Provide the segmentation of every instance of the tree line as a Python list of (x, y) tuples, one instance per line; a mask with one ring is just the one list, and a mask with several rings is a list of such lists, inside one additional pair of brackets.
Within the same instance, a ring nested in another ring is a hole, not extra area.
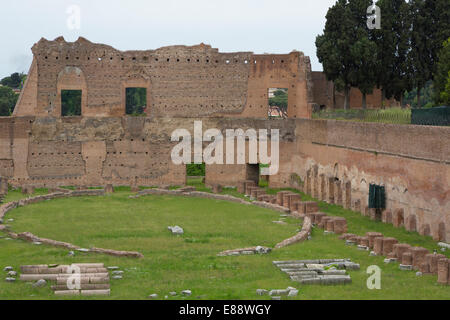
[(25, 74), (16, 72), (9, 76), (5, 77), (0, 80), (0, 116), (10, 116), (14, 110), (17, 101), (20, 94), (15, 93), (13, 89), (21, 89), (26, 78)]
[(317, 56), (328, 79), (334, 82), (338, 90), (344, 92), (345, 97), (344, 108), (348, 110), (350, 87), (357, 87), (362, 93), (362, 107), (366, 109), (366, 95), (371, 93), (375, 87), (382, 89), (383, 102), (387, 99), (394, 98), (403, 104), (405, 93), (415, 89), (417, 93), (417, 106), (421, 107), (421, 92), (429, 81), (433, 81), (434, 92), (433, 99), (436, 104), (450, 103), (446, 98), (446, 86), (450, 88), (449, 70), (450, 66), (450, 44), (450, 0), (380, 0), (376, 2), (381, 14), (375, 18), (381, 22), (381, 28), (368, 28), (368, 8), (372, 6), (372, 0), (339, 0), (327, 11), (325, 28), (322, 34), (316, 37)]

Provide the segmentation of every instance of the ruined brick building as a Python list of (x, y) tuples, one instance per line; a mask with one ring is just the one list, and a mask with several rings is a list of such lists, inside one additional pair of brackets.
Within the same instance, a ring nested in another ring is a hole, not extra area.
[[(323, 93), (327, 85), (323, 77), (311, 72), (309, 58), (297, 50), (288, 54), (260, 55), (249, 52), (222, 53), (208, 45), (166, 47), (144, 51), (120, 51), (106, 45), (92, 43), (82, 37), (72, 44), (58, 37), (53, 41), (42, 39), (31, 48), (34, 58), (24, 87), (12, 117), (0, 117), (0, 176), (6, 177), (11, 185), (45, 187), (67, 185), (86, 186), (113, 185), (180, 185), (186, 183), (186, 167), (171, 163), (170, 152), (174, 144), (169, 138), (174, 129), (183, 128), (192, 131), (194, 120), (203, 120), (203, 129), (212, 128), (226, 129), (247, 128), (280, 129), (280, 168), (278, 174), (269, 177), (271, 187), (296, 187), (315, 196), (366, 213), (369, 184), (383, 185), (386, 189), (387, 207), (395, 218), (408, 228), (441, 240), (450, 240), (450, 128), (353, 122), (311, 119), (311, 111), (315, 105), (326, 104)], [(255, 165), (207, 165), (206, 184), (235, 185), (239, 182), (255, 176)], [(270, 88), (288, 88), (288, 119), (268, 119), (268, 92)], [(125, 91), (130, 87), (146, 88), (147, 109), (145, 118), (125, 114)], [(67, 117), (61, 111), (61, 95), (64, 90), (81, 90), (81, 116)]]

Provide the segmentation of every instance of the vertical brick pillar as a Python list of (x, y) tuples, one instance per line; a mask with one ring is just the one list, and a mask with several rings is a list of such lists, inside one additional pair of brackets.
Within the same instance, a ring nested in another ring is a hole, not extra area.
[(335, 204), (340, 205), (342, 205), (342, 182), (338, 180), (336, 180), (334, 184), (334, 188), (335, 196), (334, 195)]
[(449, 265), (449, 259), (445, 258), (442, 258), (438, 260), (438, 278), (437, 282), (441, 284), (450, 284)]
[(319, 194), (319, 199), (325, 201), (326, 199), (326, 185), (325, 176), (324, 174), (320, 174), (319, 179), (320, 183)]
[(410, 214), (406, 219), (405, 225), (405, 229), (408, 231), (416, 231), (416, 218), (414, 214)]
[(277, 198), (276, 203), (280, 206), (284, 205), (283, 204), (283, 200), (284, 194), (289, 193), (289, 191), (281, 191), (277, 193)]
[(343, 205), (345, 209), (351, 209), (351, 181), (348, 181), (344, 183), (343, 201)]
[(425, 256), (430, 252), (426, 249), (421, 247), (413, 247), (409, 250), (412, 254), (413, 263), (412, 263), (414, 271), (415, 270), (419, 269), (420, 266), (423, 261), (425, 261)]
[(306, 191), (305, 193), (309, 195), (311, 195), (312, 186), (311, 183), (312, 185), (311, 176), (311, 169), (306, 172)]
[(367, 232), (366, 235), (368, 237), (369, 241), (369, 248), (371, 248), (371, 250), (374, 246), (374, 241), (376, 237), (383, 237), (382, 233), (376, 232)]
[(335, 181), (333, 177), (329, 177), (331, 178), (328, 178), (328, 201), (330, 204), (334, 204), (335, 203), (334, 194), (334, 181)]
[(396, 258), (397, 258), (400, 262), (403, 254), (403, 253), (408, 252), (411, 248), (410, 244), (400, 243), (398, 244), (394, 244), (393, 247), (393, 252)]
[(402, 227), (404, 224), (404, 210), (401, 208), (399, 208), (394, 210), (393, 219), (393, 223), (394, 227)]
[(391, 253), (393, 252), (393, 246), (398, 243), (398, 240), (394, 238), (390, 237), (386, 237), (388, 238), (383, 238), (383, 250), (382, 254), (385, 256), (387, 256)]
[(382, 212), (382, 219), (381, 217), (382, 222), (387, 223), (392, 223), (392, 214), (391, 210), (387, 209), (384, 209)]
[(374, 239), (374, 243), (373, 250), (376, 254), (377, 255), (382, 255), (383, 253), (383, 242), (384, 238), (382, 237), (375, 237)]

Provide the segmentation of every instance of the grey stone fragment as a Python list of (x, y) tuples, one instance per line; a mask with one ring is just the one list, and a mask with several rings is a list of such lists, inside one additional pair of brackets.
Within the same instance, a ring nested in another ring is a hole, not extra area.
[(110, 270), (117, 270), (120, 268), (117, 266), (108, 266), (107, 269)]
[(69, 251), (68, 254), (68, 256), (74, 256), (75, 254), (75, 252), (73, 251)]
[(181, 294), (186, 296), (190, 296), (192, 293), (192, 291), (190, 290), (185, 290), (181, 291)]
[(173, 233), (171, 234), (180, 235), (184, 234), (184, 230), (181, 227), (177, 226), (169, 226), (168, 229)]
[(82, 252), (89, 252), (89, 249), (84, 248), (80, 248), (78, 249), (77, 250), (77, 251)]
[(9, 277), (13, 277), (17, 276), (17, 272), (15, 271), (9, 271), (8, 274)]
[(39, 241), (34, 241), (33, 244), (36, 245), (40, 245), (43, 243)]
[(357, 243), (355, 241), (347, 240), (345, 242), (346, 245), (354, 245)]
[(269, 293), (270, 296), (277, 296), (288, 295), (290, 290), (286, 289), (278, 289), (274, 290), (270, 290)]
[(149, 298), (153, 299), (157, 299), (158, 298), (158, 294), (154, 293), (156, 294), (153, 294), (149, 295)]
[(119, 280), (123, 278), (121, 275), (116, 275), (112, 276), (112, 279)]
[(34, 289), (35, 288), (39, 288), (43, 287), (47, 284), (46, 280), (42, 279), (41, 279), (37, 281), (33, 284)]
[(177, 293), (173, 291), (174, 292), (169, 292), (169, 295), (174, 296), (178, 295), (177, 294)]
[(16, 281), (16, 279), (11, 277), (7, 277), (5, 280), (8, 282), (12, 282)]
[(376, 253), (373, 251), (372, 250), (369, 254), (369, 256), (376, 256)]
[(438, 246), (443, 248), (450, 249), (450, 244), (442, 242), (440, 242), (439, 241)]
[(4, 271), (12, 271), (13, 269), (13, 267), (11, 266), (6, 266), (4, 269)]
[(294, 289), (296, 290), (290, 290), (288, 296), (290, 297), (297, 296), (299, 291), (300, 290)]
[(412, 270), (412, 265), (406, 265), (400, 264), (399, 267), (400, 270)]
[(266, 254), (270, 252), (271, 250), (271, 248), (260, 246), (256, 246), (255, 251), (259, 254)]
[(281, 300), (281, 296), (272, 296), (271, 299), (274, 300)]
[(116, 275), (122, 275), (124, 272), (120, 270), (116, 270), (111, 272), (113, 273), (111, 274)]
[(256, 292), (256, 294), (261, 296), (266, 295), (267, 295), (269, 291), (264, 289), (257, 289)]
[(424, 274), (421, 272), (416, 272), (416, 276), (419, 277), (420, 277)]

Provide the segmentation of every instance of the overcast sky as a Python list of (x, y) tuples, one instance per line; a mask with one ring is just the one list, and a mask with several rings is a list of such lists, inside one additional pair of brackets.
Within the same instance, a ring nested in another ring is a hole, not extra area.
[[(68, 41), (75, 41), (80, 35), (93, 42), (108, 44), (120, 50), (136, 50), (155, 49), (162, 46), (182, 44), (193, 45), (203, 42), (209, 44), (223, 52), (250, 51), (257, 53), (288, 53), (295, 49), (303, 52), (311, 58), (312, 70), (321, 71), (322, 67), (317, 60), (314, 42), (317, 34), (322, 33), (328, 8), (334, 4), (337, 0), (181, 0), (166, 0), (162, 1), (148, 0), (30, 0), (13, 1), (2, 1), (0, 16), (3, 28), (0, 55), (0, 78), (15, 72), (28, 72), (32, 57), (30, 47), (42, 37), (52, 40), (61, 35)], [(70, 29), (67, 24), (70, 15), (66, 12), (71, 5), (77, 5), (80, 9), (80, 29)]]

